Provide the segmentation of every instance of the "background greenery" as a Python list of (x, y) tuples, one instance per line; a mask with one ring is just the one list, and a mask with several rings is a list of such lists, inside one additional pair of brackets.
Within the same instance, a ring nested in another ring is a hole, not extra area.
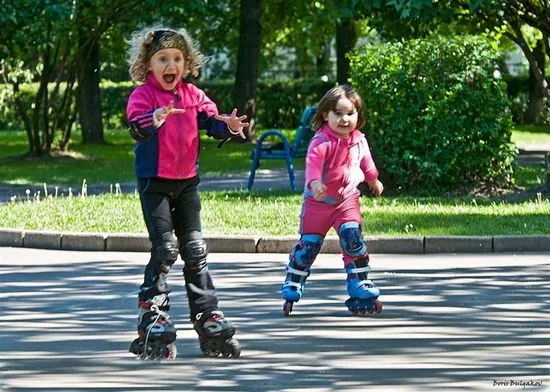
[(484, 38), (467, 36), (457, 37), (432, 36), (426, 39), (389, 44), (379, 44), (355, 51), (351, 58), (352, 83), (364, 98), (367, 118), (364, 130), (369, 137), (371, 148), (385, 174), (386, 183), (403, 188), (428, 188), (434, 191), (468, 188), (480, 183), (506, 186), (511, 183), (515, 148), (510, 142), (511, 117), (504, 84), (499, 73), (495, 76), (495, 67), (501, 56)]

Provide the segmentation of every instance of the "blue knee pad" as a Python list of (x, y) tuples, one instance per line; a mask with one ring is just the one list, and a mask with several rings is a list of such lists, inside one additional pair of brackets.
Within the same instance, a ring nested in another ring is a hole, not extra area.
[(306, 280), (310, 273), (309, 270), (315, 259), (320, 251), (323, 241), (323, 237), (315, 234), (307, 234), (302, 236), (298, 242), (293, 248), (289, 258), (289, 262), (286, 268), (287, 275), (282, 287), (282, 298), (288, 301), (297, 302), (302, 297)]
[(364, 256), (367, 252), (367, 246), (365, 241), (363, 240), (361, 230), (360, 224), (356, 222), (349, 222), (340, 226), (338, 233), (340, 239), (340, 243), (343, 250), (346, 254), (354, 258)]
[(323, 237), (319, 235), (313, 234), (304, 234), (298, 242), (293, 248), (290, 257), (291, 262), (295, 261), (296, 266), (305, 268), (310, 267), (319, 253), (323, 242)]

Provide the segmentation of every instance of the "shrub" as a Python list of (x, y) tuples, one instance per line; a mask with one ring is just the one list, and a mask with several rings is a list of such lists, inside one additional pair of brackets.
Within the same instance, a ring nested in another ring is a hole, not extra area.
[(506, 87), (498, 73), (499, 54), (481, 37), (444, 37), (436, 36), (428, 39), (365, 46), (351, 55), (352, 83), (364, 99), (367, 121), (364, 129), (377, 162), (391, 185), (406, 188), (420, 188), (434, 190), (449, 190), (469, 188), (481, 183), (489, 185), (505, 186), (511, 183), (513, 163), (516, 151), (510, 141), (511, 127), (510, 103), (506, 95)]

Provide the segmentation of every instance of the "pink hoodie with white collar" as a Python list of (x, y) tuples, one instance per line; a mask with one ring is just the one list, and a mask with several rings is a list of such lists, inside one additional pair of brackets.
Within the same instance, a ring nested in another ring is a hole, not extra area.
[(348, 138), (343, 138), (332, 130), (326, 122), (316, 133), (309, 145), (306, 158), (305, 179), (305, 188), (304, 197), (313, 197), (309, 185), (312, 180), (321, 180), (327, 187), (327, 196), (322, 201), (329, 204), (337, 204), (351, 196), (359, 193), (357, 187), (360, 183), (373, 181), (378, 177), (379, 173), (373, 160), (366, 138), (360, 130), (356, 129), (351, 132)]

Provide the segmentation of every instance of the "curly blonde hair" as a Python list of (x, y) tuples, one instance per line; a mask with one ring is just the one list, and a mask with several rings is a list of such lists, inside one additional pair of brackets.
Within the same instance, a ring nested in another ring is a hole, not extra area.
[(200, 68), (206, 63), (206, 58), (198, 49), (198, 45), (184, 28), (174, 29), (158, 25), (143, 28), (132, 33), (130, 38), (126, 41), (130, 46), (128, 53), (129, 74), (133, 82), (145, 82), (148, 72), (148, 67), (150, 59), (159, 50), (167, 48), (175, 48), (180, 50), (183, 54), (188, 71), (194, 77), (198, 76)]

